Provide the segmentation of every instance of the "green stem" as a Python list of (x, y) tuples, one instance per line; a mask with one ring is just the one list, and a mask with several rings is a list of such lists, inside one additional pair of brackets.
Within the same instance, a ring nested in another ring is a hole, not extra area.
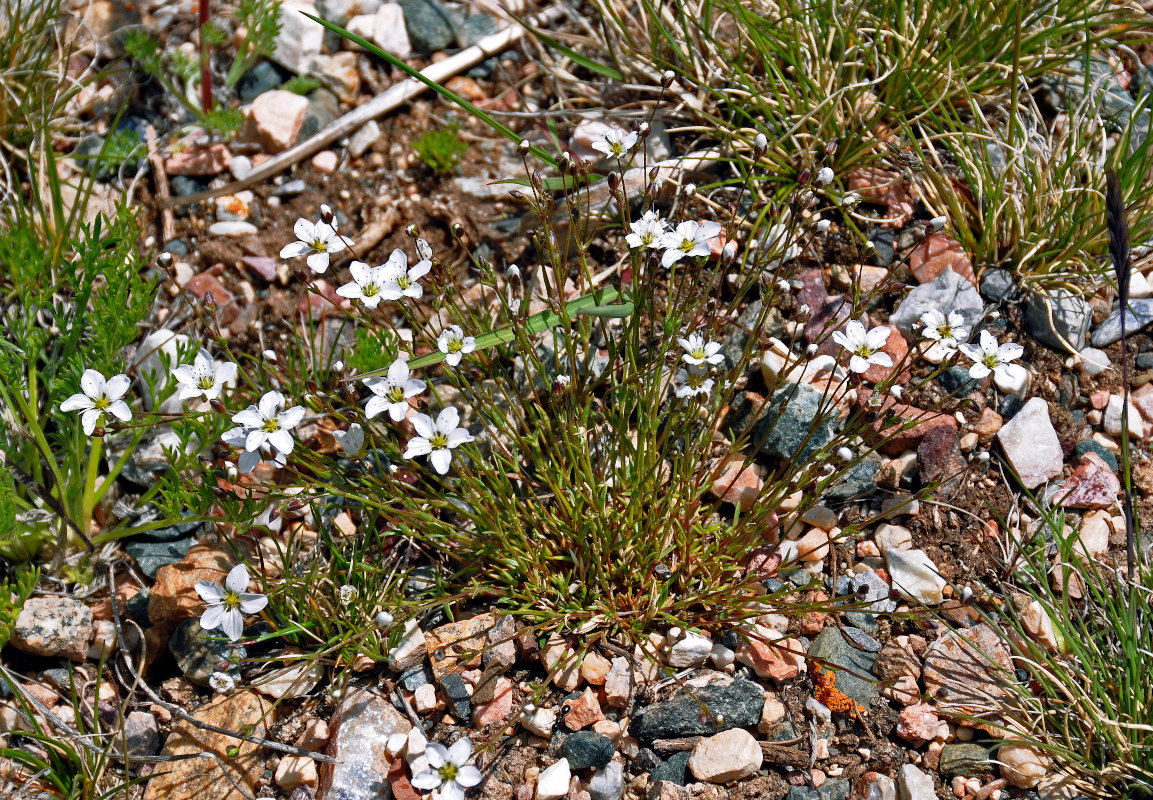
[(91, 444), (81, 507), (81, 514), (77, 522), (81, 529), (86, 535), (90, 528), (92, 513), (97, 501), (95, 484), (98, 474), (103, 442), (103, 438), (99, 437)]

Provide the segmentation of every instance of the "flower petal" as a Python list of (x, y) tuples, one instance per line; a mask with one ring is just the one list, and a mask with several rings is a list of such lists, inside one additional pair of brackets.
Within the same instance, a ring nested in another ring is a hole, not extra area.
[(295, 428), (303, 419), (305, 412), (304, 406), (294, 406), (276, 415), (278, 422), (285, 430)]
[(433, 451), (430, 456), (430, 462), (436, 471), (442, 475), (446, 474), (451, 464), (452, 457), (451, 450), (445, 448)]
[(224, 591), (220, 584), (205, 580), (198, 580), (194, 585), (195, 590), (204, 602), (212, 604), (220, 602), (224, 596)]
[(122, 421), (127, 422), (132, 418), (132, 413), (130, 408), (123, 400), (117, 400), (108, 407), (108, 412)]
[(93, 407), (93, 399), (82, 393), (78, 393), (71, 396), (61, 403), (60, 410), (66, 412), (89, 409)]
[(460, 415), (458, 410), (453, 406), (447, 406), (439, 412), (435, 425), (436, 431), (446, 435), (459, 426)]
[(254, 614), (264, 609), (268, 604), (268, 598), (262, 594), (250, 593), (245, 592), (240, 594), (240, 609), (243, 614)]
[(221, 629), (226, 636), (232, 641), (238, 640), (243, 634), (244, 623), (243, 616), (239, 610), (235, 609), (230, 609), (225, 612), (222, 620)]
[(466, 765), (472, 752), (472, 744), (466, 735), (458, 740), (448, 749), (448, 762), (458, 767), (462, 767)]
[(419, 773), (412, 778), (410, 782), (413, 787), (422, 791), (429, 791), (439, 788), (442, 784), (442, 780), (437, 772), (431, 769), (427, 769)]
[(297, 257), (305, 255), (311, 251), (311, 247), (306, 242), (298, 241), (285, 245), (279, 253), (281, 259), (285, 259)]
[(465, 443), (474, 441), (474, 437), (467, 429), (461, 428), (456, 428), (446, 436), (448, 448), (455, 448)]
[(95, 399), (103, 393), (105, 386), (105, 381), (103, 375), (95, 369), (86, 369), (83, 373), (80, 381), (81, 387), (88, 396)]
[(329, 264), (329, 255), (326, 251), (321, 253), (313, 253), (307, 257), (306, 262), (308, 267), (316, 273), (323, 273), (327, 271)]
[(411, 419), (412, 424), (419, 436), (428, 439), (435, 435), (436, 429), (432, 419), (428, 414), (419, 413), (413, 415)]
[(427, 759), (430, 766), (434, 769), (438, 769), (451, 761), (449, 757), (450, 751), (442, 745), (438, 743), (427, 743), (424, 754)]
[(123, 397), (128, 390), (131, 384), (130, 378), (123, 374), (119, 374), (109, 378), (105, 385), (105, 394), (111, 400), (117, 400)]
[(407, 448), (402, 457), (406, 459), (411, 459), (420, 456), (426, 455), (432, 452), (432, 446), (428, 439), (421, 437), (415, 437), (409, 440)]
[(282, 429), (269, 433), (268, 442), (279, 452), (284, 455), (290, 454), (294, 447), (295, 441), (290, 433), (287, 430)]
[(95, 429), (97, 423), (101, 416), (101, 412), (97, 409), (93, 408), (89, 408), (83, 412), (81, 418), (83, 431), (87, 436), (91, 436)]
[(274, 418), (280, 408), (284, 406), (285, 398), (281, 393), (276, 391), (269, 391), (262, 396), (257, 406), (259, 413), (263, 420), (268, 420)]
[(306, 242), (310, 243), (314, 240), (316, 235), (315, 226), (308, 220), (304, 218), (299, 218), (294, 225), (294, 234), (302, 243)]
[(249, 583), (249, 574), (244, 564), (238, 564), (230, 570), (225, 582), (225, 586), (230, 592), (239, 593), (247, 591)]
[(461, 767), (455, 780), (461, 786), (465, 788), (470, 788), (476, 785), (482, 780), (483, 776), (481, 772), (475, 766), (469, 765), (465, 765)]
[(389, 401), (380, 396), (375, 395), (369, 398), (365, 406), (365, 415), (367, 419), (372, 419), (386, 409), (390, 407)]
[(212, 630), (218, 627), (222, 624), (226, 610), (224, 606), (219, 604), (215, 604), (206, 609), (201, 616), (200, 623), (201, 628), (205, 630)]

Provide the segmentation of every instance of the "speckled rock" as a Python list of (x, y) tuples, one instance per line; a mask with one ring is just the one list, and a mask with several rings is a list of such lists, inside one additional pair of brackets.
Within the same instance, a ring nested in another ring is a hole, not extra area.
[[(756, 726), (760, 720), (764, 702), (764, 691), (758, 684), (744, 680), (735, 680), (727, 686), (712, 685), (694, 691), (692, 697), (683, 691), (668, 700), (650, 705), (640, 711), (630, 726), (630, 732), (642, 741), (698, 735), (710, 735), (729, 728)], [(702, 717), (700, 703), (704, 703), (714, 715)], [(716, 718), (723, 718), (722, 726), (715, 725)]]
[(91, 610), (80, 601), (69, 597), (35, 597), (27, 600), (18, 617), (10, 639), (11, 645), (22, 651), (35, 655), (48, 657), (63, 656), (75, 661), (84, 661), (93, 635), (93, 618)]
[(1012, 675), (1012, 660), (1006, 645), (993, 629), (983, 623), (958, 631), (947, 631), (931, 644), (926, 654), (923, 669), (924, 687), (929, 696), (936, 700), (938, 715), (962, 720), (968, 725), (981, 728), (995, 735), (998, 730), (992, 722), (1006, 695), (1000, 683), (1006, 675)]
[(391, 764), (383, 745), (392, 734), (408, 734), (413, 725), (386, 700), (375, 694), (361, 689), (351, 693), (338, 707), (330, 723), (331, 733), (325, 753), (339, 760), (337, 764), (320, 764), (318, 790), (316, 800), (378, 800), (390, 793), (387, 777)]

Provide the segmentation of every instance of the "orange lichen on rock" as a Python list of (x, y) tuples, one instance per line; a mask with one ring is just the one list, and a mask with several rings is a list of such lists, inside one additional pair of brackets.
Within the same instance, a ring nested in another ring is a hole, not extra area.
[(815, 688), (814, 698), (835, 713), (862, 715), (865, 709), (852, 698), (841, 691), (835, 685), (836, 675), (835, 671), (822, 669), (820, 665), (814, 661), (810, 661), (809, 674)]

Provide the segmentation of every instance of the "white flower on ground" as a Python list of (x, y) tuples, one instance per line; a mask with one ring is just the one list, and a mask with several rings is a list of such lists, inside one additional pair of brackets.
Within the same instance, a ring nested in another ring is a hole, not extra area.
[(200, 624), (205, 631), (220, 628), (230, 640), (235, 641), (242, 636), (244, 624), (243, 619), (244, 615), (257, 613), (267, 606), (268, 598), (261, 594), (247, 592), (249, 577), (247, 569), (242, 563), (232, 569), (226, 577), (224, 586), (214, 582), (203, 580), (196, 581), (195, 589), (201, 598), (208, 606), (201, 617)]
[(478, 769), (468, 763), (472, 749), (471, 741), (465, 736), (448, 748), (438, 743), (430, 743), (426, 745), (424, 754), (428, 761), (429, 768), (412, 777), (411, 785), (415, 788), (425, 791), (437, 790), (441, 800), (463, 800), (466, 789), (476, 786), (482, 779), (482, 775)]
[(930, 309), (924, 313), (920, 319), (923, 326), (923, 336), (939, 343), (951, 352), (957, 348), (961, 342), (965, 341), (969, 335), (969, 329), (965, 326), (963, 315), (953, 311), (945, 313), (937, 309)]
[(257, 405), (250, 406), (232, 417), (233, 422), (248, 429), (245, 439), (245, 451), (256, 451), (265, 443), (271, 444), (280, 454), (287, 455), (293, 450), (294, 440), (289, 431), (302, 421), (305, 411), (303, 407), (297, 406), (281, 411), (286, 401), (283, 395), (275, 391), (270, 391), (263, 396)]
[(370, 419), (387, 409), (390, 417), (395, 423), (403, 420), (409, 408), (408, 398), (421, 394), (426, 389), (426, 383), (422, 380), (411, 378), (407, 360), (398, 359), (391, 364), (385, 377), (366, 378), (363, 382), (375, 394), (367, 402), (365, 408), (366, 417)]
[(714, 381), (708, 374), (708, 368), (704, 366), (691, 366), (687, 368), (680, 368), (675, 375), (675, 397), (684, 398), (710, 394), (714, 385)]
[(979, 345), (965, 344), (959, 345), (962, 352), (975, 362), (969, 369), (970, 378), (982, 379), (993, 373), (996, 378), (1005, 383), (1016, 383), (1023, 380), (1025, 369), (1022, 365), (1009, 363), (1023, 355), (1023, 347), (1015, 343), (998, 344), (996, 338), (987, 330), (982, 330)]
[(844, 208), (850, 208), (854, 207), (860, 203), (862, 199), (861, 195), (857, 192), (849, 192), (841, 199), (841, 206)]
[(363, 427), (357, 423), (351, 423), (347, 431), (334, 431), (333, 435), (337, 442), (341, 447), (346, 457), (351, 458), (357, 458), (362, 454), (365, 439)]
[(124, 373), (113, 376), (106, 381), (101, 372), (87, 368), (82, 375), (80, 382), (82, 392), (74, 394), (61, 403), (60, 410), (64, 412), (81, 411), (82, 430), (90, 437), (98, 424), (109, 414), (127, 423), (132, 417), (131, 410), (123, 398), (130, 385), (130, 380)]
[(315, 273), (324, 273), (328, 268), (330, 261), (330, 254), (341, 251), (353, 243), (350, 238), (337, 234), (335, 225), (328, 225), (321, 221), (314, 223), (300, 217), (294, 225), (294, 233), (298, 240), (287, 245), (280, 251), (280, 257), (285, 259), (307, 255), (306, 263)]
[(346, 584), (340, 586), (338, 589), (338, 593), (340, 601), (343, 605), (347, 605), (358, 594), (356, 587)]
[(706, 341), (700, 333), (694, 333), (685, 338), (678, 338), (678, 342), (686, 352), (682, 355), (682, 359), (688, 364), (695, 366), (706, 365), (717, 365), (723, 363), (725, 359), (724, 355), (720, 352), (722, 345), (717, 342)]
[(891, 332), (890, 327), (881, 326), (868, 330), (858, 320), (850, 320), (846, 325), (845, 331), (835, 331), (832, 339), (851, 354), (849, 368), (855, 373), (865, 373), (873, 363), (886, 367), (892, 367), (893, 363), (889, 355), (881, 351)]
[(381, 293), (385, 300), (397, 300), (404, 296), (415, 299), (422, 297), (423, 288), (419, 282), (431, 269), (431, 261), (424, 259), (409, 268), (406, 255), (401, 249), (395, 249), (381, 269), (385, 269), (386, 281)]
[(182, 401), (201, 395), (208, 402), (220, 396), (227, 382), (233, 379), (237, 372), (237, 365), (233, 362), (215, 362), (206, 349), (201, 349), (191, 365), (181, 365), (173, 371), (173, 375), (181, 386), (179, 397)]
[(438, 349), (446, 354), (445, 362), (451, 366), (458, 366), (463, 354), (471, 353), (476, 349), (474, 337), (465, 336), (461, 327), (454, 324), (443, 330), (439, 336), (437, 342)]
[(263, 460), (265, 455), (271, 456), (271, 463), (278, 468), (285, 467), (287, 459), (285, 454), (275, 450), (270, 444), (266, 444), (254, 450), (245, 450), (246, 440), (252, 429), (242, 426), (228, 430), (221, 436), (221, 440), (229, 445), (241, 448), (241, 453), (238, 459), (237, 466), (238, 473), (249, 474)]
[(389, 280), (390, 274), (384, 266), (372, 267), (363, 262), (353, 261), (349, 267), (353, 281), (343, 285), (336, 289), (337, 295), (350, 299), (360, 299), (367, 308), (375, 308), (383, 298), (382, 292)]
[(236, 682), (234, 678), (225, 672), (215, 671), (209, 676), (209, 685), (216, 692), (224, 694), (231, 692), (236, 689)]
[(592, 148), (609, 156), (619, 159), (624, 157), (636, 144), (639, 137), (636, 132), (627, 132), (617, 127), (612, 127), (599, 138), (591, 143)]
[(715, 222), (706, 222), (686, 221), (679, 224), (674, 231), (663, 234), (658, 245), (665, 250), (662, 259), (662, 265), (668, 267), (685, 257), (702, 257), (710, 255), (709, 240), (720, 234), (723, 226)]
[(639, 219), (630, 223), (631, 233), (626, 235), (626, 242), (631, 249), (641, 248), (656, 249), (661, 246), (660, 241), (668, 228), (668, 223), (660, 218), (656, 212), (649, 210)]
[(459, 411), (454, 407), (448, 406), (439, 413), (435, 421), (427, 414), (413, 414), (411, 421), (418, 435), (409, 440), (407, 448), (403, 455), (404, 459), (411, 459), (418, 456), (429, 455), (431, 464), (439, 474), (447, 474), (451, 461), (451, 450), (465, 443), (473, 441), (474, 437), (464, 428), (459, 427)]

